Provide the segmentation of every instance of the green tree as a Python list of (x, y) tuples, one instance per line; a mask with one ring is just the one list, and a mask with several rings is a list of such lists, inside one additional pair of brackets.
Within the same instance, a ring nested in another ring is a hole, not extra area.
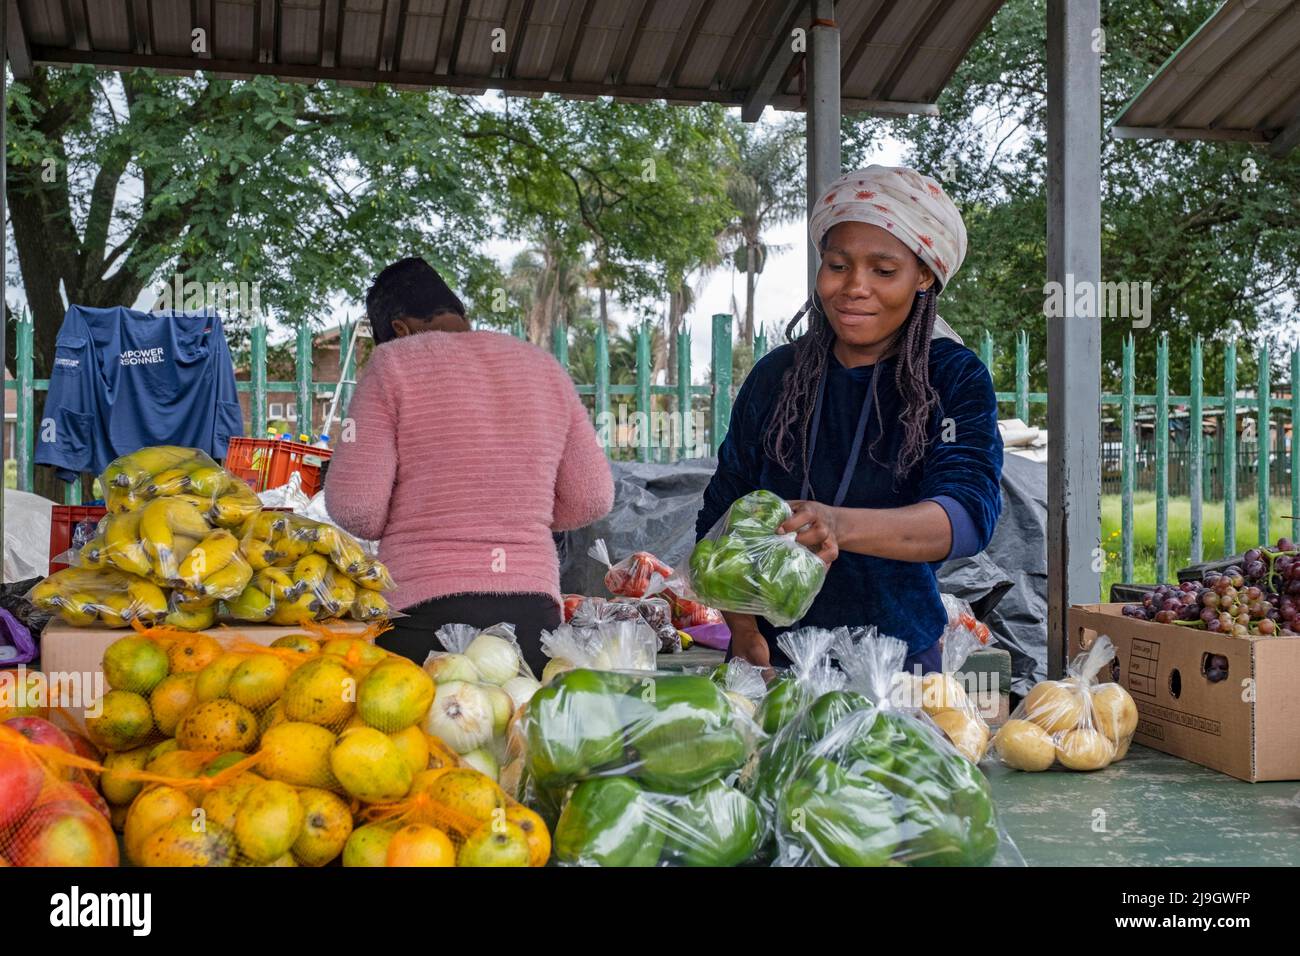
[(727, 175), (726, 193), (737, 213), (724, 234), (737, 270), (746, 274), (746, 294), (740, 341), (752, 345), (755, 333), (754, 300), (756, 285), (768, 255), (779, 250), (764, 243), (763, 236), (768, 229), (799, 217), (805, 210), (803, 122), (797, 118), (787, 117), (772, 124), (747, 124), (732, 116), (727, 126), (735, 144), (736, 160)]

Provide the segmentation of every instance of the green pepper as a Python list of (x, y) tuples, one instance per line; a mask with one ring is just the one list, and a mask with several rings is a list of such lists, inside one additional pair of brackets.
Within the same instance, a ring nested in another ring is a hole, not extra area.
[(653, 789), (674, 793), (686, 793), (739, 768), (747, 755), (746, 740), (733, 725), (733, 710), (723, 691), (708, 678), (700, 675), (669, 675), (654, 678), (646, 687), (633, 687), (620, 706), (625, 716), (629, 748), (636, 763), (628, 771)]
[(752, 492), (735, 501), (728, 510), (724, 527), (724, 534), (747, 535), (775, 535), (783, 522), (793, 514), (789, 506), (780, 496), (769, 491), (760, 489)]
[(758, 851), (761, 838), (758, 813), (755, 804), (738, 790), (719, 780), (679, 797), (649, 797), (664, 806), (666, 818), (673, 821), (664, 846), (664, 858), (679, 865), (726, 867), (736, 866), (749, 860)]
[(787, 786), (781, 797), (778, 813), (779, 827), (786, 843), (809, 854), (812, 860), (822, 865), (864, 867), (882, 866), (891, 862), (901, 835), (895, 821), (893, 802), (888, 792), (872, 781), (851, 777), (834, 762), (817, 757)]
[(863, 696), (854, 692), (839, 690), (825, 693), (815, 701), (810, 710), (811, 733), (819, 740), (825, 737), (841, 719), (852, 713), (869, 708), (871, 703)]
[(737, 611), (754, 604), (757, 596), (754, 571), (749, 549), (740, 538), (724, 538), (707, 550), (707, 557), (698, 561), (692, 560), (693, 585), (697, 594), (709, 605)]
[(635, 680), (623, 674), (577, 669), (561, 675), (553, 684), (538, 691), (529, 702), (527, 712), (527, 770), (539, 786), (552, 787), (581, 779), (622, 758), (624, 717), (618, 709)]
[(566, 803), (554, 831), (554, 854), (560, 862), (590, 864), (613, 867), (652, 866), (657, 864), (664, 840), (663, 828), (655, 824), (654, 813), (646, 795), (635, 781), (625, 777), (608, 777), (585, 781), (576, 787)]
[(808, 704), (808, 692), (795, 678), (792, 674), (785, 674), (776, 678), (768, 687), (768, 691), (757, 713), (757, 721), (766, 733), (775, 734)]

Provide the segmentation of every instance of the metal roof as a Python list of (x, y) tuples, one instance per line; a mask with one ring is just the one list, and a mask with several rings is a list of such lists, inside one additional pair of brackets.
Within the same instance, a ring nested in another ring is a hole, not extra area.
[(1270, 143), (1273, 153), (1283, 155), (1300, 142), (1300, 0), (1227, 0), (1164, 64), (1126, 106), (1112, 125), (1112, 135), (1125, 138), (1212, 139)]
[[(297, 80), (322, 79), (416, 87), (447, 87), (467, 92), (500, 89), (515, 93), (721, 103), (744, 107), (745, 119), (756, 119), (765, 105), (800, 110), (803, 60), (791, 32), (811, 25), (808, 0), (1, 0), (10, 4), (9, 58), (18, 79), (30, 74), (32, 64), (90, 64), (117, 69), (144, 67), (235, 76), (266, 74)], [(841, 32), (842, 106), (844, 112), (935, 113), (934, 101), (1003, 0), (858, 0), (840, 3), (836, 14)], [(195, 53), (195, 36), (207, 42)]]

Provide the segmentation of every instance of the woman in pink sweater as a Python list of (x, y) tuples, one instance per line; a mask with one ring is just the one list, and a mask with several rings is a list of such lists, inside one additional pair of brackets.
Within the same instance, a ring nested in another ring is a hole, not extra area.
[(608, 513), (613, 503), (613, 480), (604, 452), (567, 372), (545, 351), (505, 334), (470, 330), (463, 305), (428, 263), (412, 257), (383, 270), (367, 294), (367, 311), (377, 345), (358, 383), (326, 474), (325, 503), (330, 515), (342, 527), (365, 539), (379, 539), (380, 559), (389, 567), (398, 588), (389, 601), (406, 614), (377, 643), (422, 664), (430, 650), (441, 650), (433, 634), (444, 623), (464, 623), (481, 627), (504, 621), (514, 624), (527, 662), (539, 674), (546, 660), (540, 649), (540, 632), (561, 623), (558, 559), (551, 532), (579, 528)]

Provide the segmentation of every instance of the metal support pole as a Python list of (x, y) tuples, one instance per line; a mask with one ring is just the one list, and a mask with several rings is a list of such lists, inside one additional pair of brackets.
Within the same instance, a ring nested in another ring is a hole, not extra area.
[(732, 381), (732, 315), (719, 313), (712, 316), (712, 376), (713, 382), (711, 434), (711, 453), (716, 456), (729, 426), (732, 403), (731, 389)]
[(699, 437), (694, 428), (694, 419), (691, 386), (691, 345), (689, 328), (682, 328), (677, 335), (677, 407), (680, 415), (681, 427), (681, 442), (678, 459), (698, 456), (695, 444)]
[[(813, 24), (809, 32), (807, 66), (807, 107), (806, 120), (808, 208), (810, 216), (820, 195), (841, 172), (840, 33), (835, 21), (835, 0), (812, 0)], [(819, 262), (819, 251), (810, 243), (808, 249), (808, 287), (810, 295), (814, 288)]]
[[(1048, 424), (1050, 443), (1048, 502), (1048, 677), (1062, 676), (1067, 653), (1067, 614), (1071, 604), (1098, 601), (1104, 552), (1100, 546), (1100, 361), (1101, 329), (1093, 295), (1094, 315), (1048, 318)], [(1065, 288), (1091, 282), (1097, 290), (1100, 277), (1100, 54), (1094, 45), (1100, 29), (1100, 0), (1047, 0), (1047, 278)]]
[[(15, 437), (17, 464), (17, 489), (31, 492), (34, 479), (34, 452), (35, 436), (33, 368), (34, 330), (33, 319), (29, 310), (24, 309), (21, 315), (17, 316), (16, 368), (18, 389), (17, 396)], [(51, 407), (48, 412), (52, 417), (54, 411)]]
[[(7, 222), (7, 107), (7, 70), (4, 63), (0, 60), (0, 224)], [(7, 51), (7, 39), (9, 3), (0, 3), (0, 50)], [(0, 370), (7, 366), (7, 334), (3, 311), (0, 311)], [(7, 287), (7, 255), (0, 255), (0, 297), (4, 297)], [(4, 542), (4, 481), (0, 479), (0, 543)], [(0, 421), (0, 467), (7, 460), (8, 456), (4, 441), (4, 427)], [(3, 562), (0, 562), (0, 582), (4, 582)], [(5, 395), (5, 390), (0, 387), (0, 396)], [(7, 302), (7, 298), (0, 298), (0, 302)]]
[(638, 446), (638, 456), (640, 461), (645, 462), (650, 460), (650, 437), (652, 416), (650, 346), (648, 322), (643, 322), (637, 327), (636, 344), (636, 368), (637, 410), (640, 414), (636, 420), (641, 423)]
[(305, 319), (298, 325), (296, 351), (297, 433), (295, 439), (304, 434), (308, 436), (307, 441), (313, 441), (312, 348), (312, 330), (309, 322)]
[(267, 398), (266, 333), (265, 317), (259, 312), (254, 317), (251, 333), (250, 358), (251, 406), (251, 438), (266, 438), (267, 424)]

